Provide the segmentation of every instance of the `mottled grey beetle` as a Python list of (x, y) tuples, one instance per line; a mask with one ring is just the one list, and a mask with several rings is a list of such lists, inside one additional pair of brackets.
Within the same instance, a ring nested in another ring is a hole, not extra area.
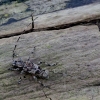
[[(9, 69), (13, 70), (17, 70), (21, 72), (22, 73), (27, 73), (32, 75), (34, 79), (41, 78), (48, 79), (49, 77), (49, 71), (47, 70), (42, 69), (41, 67), (30, 60), (30, 58), (25, 61), (24, 61), (20, 58), (21, 59), (17, 58), (19, 59), (17, 60), (14, 59), (16, 55), (15, 52), (17, 45), (15, 45), (13, 52), (12, 58), (13, 56), (12, 68)], [(18, 42), (20, 38), (20, 36), (17, 41)]]
[[(18, 60), (13, 59), (15, 58), (15, 56), (17, 56), (15, 53), (15, 52), (17, 45), (15, 45), (13, 52), (12, 59), (13, 57), (12, 61), (13, 60), (12, 65), (12, 67), (8, 69), (11, 70), (16, 70), (21, 72), (19, 73), (27, 73), (32, 75), (35, 80), (39, 83), (41, 87), (46, 87), (46, 88), (51, 89), (50, 87), (44, 85), (41, 81), (37, 81), (38, 78), (48, 79), (49, 77), (49, 71), (47, 70), (42, 69), (41, 67), (30, 60), (30, 56), (29, 59), (25, 60), (25, 61), (20, 58), (20, 60), (18, 57)], [(46, 98), (49, 98), (47, 99), (52, 100), (50, 97), (48, 97), (43, 89), (43, 88), (42, 89), (44, 94)], [(18, 83), (21, 83), (21, 79), (22, 80), (20, 76), (20, 81), (19, 79)], [(52, 66), (52, 64), (48, 64), (48, 66)], [(20, 38), (20, 36), (17, 41), (18, 42)], [(43, 62), (39, 62), (39, 64), (41, 63)]]

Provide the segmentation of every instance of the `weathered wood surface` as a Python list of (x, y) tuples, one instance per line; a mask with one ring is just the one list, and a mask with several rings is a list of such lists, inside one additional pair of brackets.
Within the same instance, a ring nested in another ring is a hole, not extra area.
[[(100, 99), (99, 94), (100, 89), (98, 85), (98, 87), (89, 87), (100, 83), (100, 33), (97, 26), (96, 25), (92, 25), (90, 26), (78, 26), (67, 29), (52, 31), (47, 31), (35, 32), (19, 36), (21, 37), (21, 38), (18, 44), (18, 46), (16, 52), (23, 58), (29, 58), (29, 54), (34, 60), (36, 64), (39, 61), (45, 61), (49, 63), (53, 63), (58, 62), (58, 65), (53, 67), (45, 66), (45, 68), (53, 71), (56, 73), (50, 73), (50, 79), (48, 80), (40, 80), (42, 81), (47, 85), (51, 85), (51, 88), (56, 90), (44, 89), (48, 95), (49, 96), (54, 100), (84, 100), (88, 100), (91, 98), (98, 100)], [(22, 80), (22, 83), (18, 85), (17, 82), (20, 76), (22, 76), (15, 72), (6, 70), (11, 67), (12, 57), (11, 59), (12, 54), (12, 51), (17, 40), (18, 36), (14, 36), (16, 37), (4, 38), (6, 39), (0, 39), (0, 100), (47, 100), (44, 95), (42, 90), (38, 83), (34, 82), (33, 80), (29, 80), (27, 76), (27, 78)], [(34, 55), (30, 55), (30, 53), (33, 49), (34, 46), (36, 46), (36, 50)]]
[(82, 22), (87, 20), (89, 21), (91, 20), (100, 18), (100, 4), (90, 4), (92, 5), (82, 6), (84, 7), (79, 7), (67, 10), (64, 10), (52, 13), (45, 15), (41, 15), (36, 21), (36, 25), (35, 27), (36, 29), (50, 27), (54, 27), (56, 26), (68, 24), (78, 22)]
[[(87, 22), (91, 20), (98, 19), (100, 18), (100, 4), (92, 4), (90, 5), (84, 6), (71, 9), (59, 11), (52, 13), (41, 15), (39, 15), (37, 19), (35, 21), (35, 28), (36, 30), (34, 31), (41, 30), (39, 29), (43, 30), (47, 29), (49, 27), (55, 27), (62, 26), (67, 24), (71, 25), (70, 24), (78, 22), (82, 22), (87, 21)], [(21, 31), (25, 30), (29, 30), (31, 27), (31, 25), (27, 27), (25, 26), (28, 25), (30, 22), (31, 24), (31, 18), (27, 18), (29, 19), (26, 19), (22, 21), (15, 23), (14, 23), (10, 25), (0, 27), (0, 37), (13, 34), (19, 34), (24, 33)]]
[[(53, 90), (48, 89), (44, 89), (48, 95), (49, 96), (54, 100), (91, 100), (100, 100), (100, 86), (99, 88), (100, 82), (100, 33), (98, 28), (97, 25), (86, 25), (88, 26), (79, 25), (72, 27), (66, 29), (52, 30), (47, 31), (45, 29), (49, 27), (55, 27), (61, 25), (69, 24), (77, 22), (83, 22), (88, 20), (98, 19), (100, 16), (100, 4), (91, 4), (93, 5), (89, 5), (72, 9), (60, 11), (48, 14), (38, 16), (38, 19), (35, 20), (35, 29), (37, 30), (41, 29), (45, 30), (46, 31), (35, 32), (33, 32), (26, 34), (20, 36), (21, 38), (19, 42), (17, 43), (18, 45), (16, 52), (24, 59), (28, 58), (29, 56), (33, 59), (35, 63), (38, 63), (38, 61), (44, 61), (49, 63), (53, 63), (57, 62), (58, 64), (55, 66), (51, 67), (47, 66), (42, 66), (50, 71), (54, 71), (54, 73), (50, 72), (50, 79), (48, 80), (42, 80), (46, 85), (50, 85)], [(12, 52), (18, 36), (12, 36), (14, 37), (4, 38), (0, 39), (0, 100), (46, 100), (46, 99), (41, 88), (38, 83), (34, 82), (31, 78), (32, 77), (27, 76), (25, 80), (24, 78), (19, 86), (18, 84), (18, 80), (21, 75), (16, 72), (6, 70), (11, 67), (12, 57)], [(31, 18), (3, 27), (0, 27), (1, 32), (0, 33), (0, 37), (14, 34), (15, 35), (20, 33), (18, 32), (21, 32), (26, 29), (26, 30), (30, 29), (30, 25), (27, 29), (26, 25), (27, 25), (31, 22)], [(36, 50), (34, 54), (35, 55), (30, 55), (33, 49), (35, 45), (36, 46)]]

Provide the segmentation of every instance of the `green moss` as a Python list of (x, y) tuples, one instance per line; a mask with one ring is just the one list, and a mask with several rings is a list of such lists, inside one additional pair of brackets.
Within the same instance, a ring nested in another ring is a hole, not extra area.
[(5, 13), (7, 14), (4, 14), (4, 17), (7, 17), (5, 18), (9, 17), (9, 14)]
[(52, 46), (50, 45), (46, 45), (46, 46), (49, 50)]

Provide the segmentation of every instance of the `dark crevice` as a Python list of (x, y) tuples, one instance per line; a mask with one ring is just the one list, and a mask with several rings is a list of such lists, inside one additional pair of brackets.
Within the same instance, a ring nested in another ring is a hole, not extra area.
[(100, 19), (98, 20), (97, 21), (96, 25), (98, 26), (99, 32), (100, 30)]
[(1, 34), (0, 39), (5, 38), (7, 38), (20, 35), (25, 34), (27, 34), (33, 32), (47, 31), (58, 30), (64, 29), (68, 28), (80, 25), (86, 25), (84, 26), (88, 25), (86, 26), (91, 25), (97, 25), (99, 29), (100, 32), (100, 19), (96, 19), (92, 20), (80, 21), (67, 24), (64, 24), (56, 26), (44, 28), (36, 29), (32, 29), (26, 30), (19, 32), (8, 34), (2, 35)]
[(96, 82), (94, 83), (93, 83), (85, 85), (85, 87), (90, 87), (95, 86), (93, 87), (100, 86), (100, 82)]
[(84, 26), (88, 25), (86, 26), (91, 25), (97, 25), (99, 29), (100, 32), (100, 19), (94, 19), (96, 20), (86, 21), (80, 21), (72, 23), (60, 25), (52, 27), (43, 28), (35, 30), (36, 31), (40, 31), (44, 30), (42, 31), (53, 30), (57, 30), (64, 29), (76, 26), (81, 25), (86, 25)]
[(20, 32), (13, 33), (9, 34), (2, 35), (1, 34), (0, 39), (5, 38), (7, 38), (20, 35), (30, 33), (31, 32), (31, 28), (30, 30), (28, 30)]
[(93, 86), (100, 86), (100, 82), (98, 83), (91, 85)]

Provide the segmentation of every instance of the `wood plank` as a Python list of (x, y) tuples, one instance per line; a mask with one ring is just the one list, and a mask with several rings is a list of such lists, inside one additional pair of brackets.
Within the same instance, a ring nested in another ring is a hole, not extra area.
[[(96, 91), (100, 91), (100, 88), (97, 90), (97, 87), (94, 87), (93, 92), (89, 87), (89, 91), (87, 91), (86, 91), (84, 95), (84, 89), (83, 91), (79, 91), (79, 89), (81, 89), (84, 87), (88, 90), (88, 87), (99, 83), (100, 81), (100, 33), (97, 26), (96, 25), (92, 25), (90, 26), (78, 26), (67, 29), (52, 31), (33, 32), (28, 34), (26, 34), (19, 36), (21, 37), (18, 43), (15, 42), (18, 38), (18, 36), (7, 38), (0, 39), (0, 99), (3, 100), (19, 100), (17, 99), (24, 100), (31, 100), (35, 99), (40, 100), (44, 100), (45, 98), (40, 86), (38, 83), (31, 80), (29, 80), (28, 76), (27, 78), (22, 80), (22, 83), (18, 85), (18, 80), (20, 76), (24, 76), (16, 72), (6, 70), (11, 67), (12, 57), (11, 59), (13, 49), (15, 44), (19, 44), (17, 48), (16, 53), (18, 53), (22, 59), (31, 57), (31, 58), (35, 60), (35, 64), (39, 61), (44, 61), (49, 63), (53, 63), (58, 62), (57, 66), (51, 66), (53, 67), (48, 66), (44, 66), (44, 68), (48, 69), (50, 71), (54, 71), (54, 73), (50, 72), (50, 76), (49, 80), (40, 80), (42, 81), (47, 85), (51, 85), (51, 88), (56, 90), (44, 89), (47, 94), (53, 99), (51, 100), (64, 100), (69, 99), (67, 100), (72, 100), (73, 97), (78, 99), (76, 100), (80, 100), (81, 96), (82, 96), (83, 100), (89, 100), (90, 96), (92, 97), (93, 93), (95, 93), (97, 98), (100, 94)], [(36, 50), (33, 56), (30, 54), (33, 49), (34, 46), (36, 46)], [(87, 97), (85, 97), (86, 95), (87, 93)], [(75, 92), (72, 91), (74, 90)]]
[[(70, 25), (70, 24), (80, 22), (80, 23), (85, 21), (89, 22), (87, 21), (98, 19), (100, 18), (100, 4), (90, 4), (92, 5), (88, 5), (84, 6), (71, 9), (59, 11), (52, 13), (45, 14), (43, 15), (36, 16), (34, 17), (38, 17), (35, 21), (35, 28), (34, 28), (35, 30), (33, 31), (43, 30), (47, 29), (51, 27), (53, 27), (62, 26), (67, 24)], [(27, 18), (29, 19), (26, 19), (22, 21), (15, 23), (13, 23), (13, 24), (2, 27), (0, 27), (0, 34), (1, 38), (3, 35), (3, 37), (7, 35), (16, 34), (14, 35), (19, 34), (23, 34), (23, 30), (27, 30), (27, 32), (26, 33), (30, 31), (31, 25), (27, 27), (25, 26), (28, 25), (30, 22), (31, 24), (31, 18)]]

